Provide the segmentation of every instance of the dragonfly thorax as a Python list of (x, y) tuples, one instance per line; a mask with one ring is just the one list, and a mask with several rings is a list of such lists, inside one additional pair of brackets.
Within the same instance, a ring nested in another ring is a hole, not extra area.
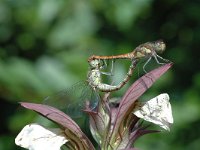
[(87, 75), (88, 82), (91, 87), (96, 88), (101, 82), (101, 72), (100, 70), (102, 69), (102, 65), (100, 60), (99, 59), (95, 59), (89, 62), (90, 67), (90, 71), (88, 73), (88, 77)]
[(136, 47), (135, 54), (135, 60), (136, 58), (139, 59), (145, 57), (151, 56), (152, 54), (152, 53), (151, 49), (144, 47), (146, 46), (142, 46), (137, 48)]
[(99, 83), (100, 85), (102, 81), (101, 80), (101, 73), (99, 69), (92, 69), (94, 70), (90, 70), (88, 74), (88, 82), (90, 86), (94, 88), (98, 87)]

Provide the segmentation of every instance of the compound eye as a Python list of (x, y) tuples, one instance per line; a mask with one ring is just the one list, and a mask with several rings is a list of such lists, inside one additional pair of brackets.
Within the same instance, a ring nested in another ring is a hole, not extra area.
[(96, 58), (95, 60), (90, 61), (90, 65), (93, 69), (94, 68), (98, 67), (100, 63), (99, 62)]
[(161, 52), (165, 51), (166, 47), (166, 44), (161, 40), (157, 41), (155, 43), (155, 51), (159, 53), (163, 53)]

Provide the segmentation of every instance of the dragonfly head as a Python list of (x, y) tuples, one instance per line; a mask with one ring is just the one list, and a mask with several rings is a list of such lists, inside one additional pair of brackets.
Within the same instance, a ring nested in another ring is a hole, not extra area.
[(97, 68), (99, 68), (101, 65), (100, 60), (96, 59), (92, 59), (94, 60), (89, 61), (89, 64), (92, 69)]
[(154, 42), (154, 48), (157, 53), (161, 53), (165, 51), (166, 47), (166, 44), (162, 41), (164, 40), (158, 40)]

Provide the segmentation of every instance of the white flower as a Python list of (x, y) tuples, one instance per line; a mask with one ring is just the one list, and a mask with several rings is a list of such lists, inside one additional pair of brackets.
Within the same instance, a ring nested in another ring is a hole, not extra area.
[(16, 145), (17, 145), (30, 150), (60, 150), (60, 147), (68, 141), (65, 136), (64, 131), (58, 128), (51, 129), (47, 129), (37, 124), (28, 124), (30, 125), (26, 125), (18, 135), (15, 140)]
[(143, 104), (140, 103), (137, 107), (136, 105), (135, 111), (133, 113), (139, 118), (141, 118), (145, 120), (153, 123), (158, 125), (163, 128), (169, 131), (170, 130), (169, 126), (173, 123), (173, 118), (172, 113), (171, 106), (169, 102), (169, 95), (165, 93), (163, 94), (161, 94), (154, 98), (150, 100)]

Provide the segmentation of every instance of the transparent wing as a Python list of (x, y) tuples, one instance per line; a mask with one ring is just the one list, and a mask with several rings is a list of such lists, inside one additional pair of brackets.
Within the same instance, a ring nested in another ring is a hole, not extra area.
[(97, 92), (92, 89), (88, 84), (87, 82), (79, 82), (75, 84), (70, 88), (63, 90), (56, 94), (51, 96), (46, 97), (44, 100), (44, 104), (49, 105), (55, 107), (64, 112), (68, 115), (73, 118), (77, 118), (81, 117), (84, 113), (83, 110), (85, 109), (86, 101), (89, 101), (90, 103), (90, 108), (94, 109), (97, 105), (99, 100), (99, 96)]

